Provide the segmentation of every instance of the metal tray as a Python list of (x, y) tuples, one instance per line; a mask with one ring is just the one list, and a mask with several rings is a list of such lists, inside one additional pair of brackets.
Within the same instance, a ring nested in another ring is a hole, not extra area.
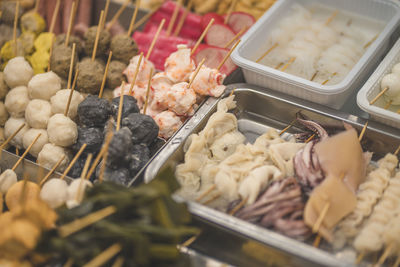
[[(238, 119), (239, 130), (245, 135), (248, 141), (253, 142), (257, 137), (265, 132), (268, 127), (273, 127), (277, 129), (282, 129), (290, 123), (299, 111), (311, 119), (339, 129), (343, 128), (344, 121), (360, 131), (366, 122), (364, 119), (319, 105), (258, 87), (245, 84), (233, 84), (228, 87), (225, 96), (231, 89), (235, 88), (235, 99), (238, 106), (232, 111)], [(310, 245), (290, 238), (253, 224), (244, 221), (229, 215), (194, 202), (188, 201), (187, 203), (190, 211), (197, 219), (212, 227), (225, 229), (235, 235), (240, 235), (259, 242), (271, 248), (287, 253), (289, 259), (298, 259), (289, 265), (304, 266), (314, 265), (337, 266), (350, 266), (354, 263), (346, 261), (340, 255), (315, 248)], [(154, 178), (160, 170), (169, 165), (175, 166), (183, 161), (183, 148), (185, 141), (190, 134), (199, 132), (203, 129), (211, 115), (215, 112), (219, 99), (209, 98), (199, 109), (197, 113), (189, 120), (185, 124), (165, 146), (163, 150), (156, 156), (145, 171), (144, 180), (140, 179), (135, 180), (134, 184), (148, 182)], [(400, 136), (398, 130), (370, 121), (362, 142), (364, 150), (374, 151), (374, 159), (384, 156), (387, 152), (393, 152), (400, 142)], [(288, 132), (298, 132), (301, 130), (294, 125)]]

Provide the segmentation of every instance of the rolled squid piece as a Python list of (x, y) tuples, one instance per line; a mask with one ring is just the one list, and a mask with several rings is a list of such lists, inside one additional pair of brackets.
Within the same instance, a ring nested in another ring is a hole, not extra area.
[(0, 126), (4, 126), (6, 121), (8, 120), (9, 115), (7, 111), (3, 102), (1, 100), (0, 103)]
[(25, 133), (29, 130), (29, 126), (26, 123), (25, 119), (23, 118), (16, 118), (10, 117), (5, 124), (4, 128), (4, 132), (5, 138), (8, 138), (16, 132), (21, 126), (21, 125), (26, 124), (10, 142), (10, 144), (20, 149), (24, 148), (23, 147), (23, 137)]
[(51, 71), (44, 73), (35, 75), (29, 82), (28, 85), (28, 89), (29, 97), (32, 99), (41, 99), (49, 101), (51, 97), (57, 93), (61, 88), (61, 80), (59, 76), (53, 72)]
[(15, 57), (9, 61), (4, 69), (4, 78), (7, 84), (10, 88), (13, 88), (19, 86), (26, 86), (33, 76), (34, 73), (32, 68), (26, 60), (22, 57)]
[[(71, 91), (71, 89), (63, 89), (59, 91), (55, 94), (55, 95), (51, 97), (50, 101), (51, 105), (51, 109), (52, 113), (57, 114), (59, 113), (64, 114), (66, 107)], [(78, 92), (74, 90), (67, 115), (72, 119), (75, 119), (77, 115), (78, 111), (78, 107), (80, 103), (84, 100), (84, 98), (81, 93)]]
[(65, 158), (63, 159), (61, 163), (56, 170), (59, 171), (64, 171), (67, 166), (69, 162), (69, 158), (67, 153), (65, 149), (62, 147), (53, 144), (47, 143), (49, 144), (44, 145), (38, 156), (37, 160), (38, 164), (44, 167), (49, 169), (53, 168), (56, 163), (64, 156)]
[(28, 90), (26, 86), (19, 86), (15, 88), (11, 90), (10, 90), (5, 99), (5, 106), (8, 112), (12, 117), (19, 118), (24, 117), (25, 113), (25, 110), (30, 100), (29, 99), (28, 94)]
[(154, 75), (151, 81), (151, 94), (149, 95), (150, 101), (150, 106), (152, 110), (163, 111), (167, 109), (168, 107), (168, 101), (167, 94), (170, 89), (174, 84), (174, 82), (167, 76), (165, 72), (161, 72)]
[(174, 83), (183, 82), (189, 81), (190, 74), (194, 71), (196, 67), (194, 61), (191, 57), (191, 50), (185, 45), (178, 45), (178, 50), (170, 55), (166, 60), (164, 65), (166, 74)]
[(38, 129), (47, 129), (48, 122), (50, 118), (52, 115), (51, 106), (50, 102), (43, 100), (39, 99), (35, 99), (31, 101), (30, 101), (26, 108), (25, 115), (25, 119), (27, 123), (28, 123), (30, 127)]
[(193, 89), (188, 87), (188, 83), (184, 82), (173, 85), (167, 93), (167, 101), (168, 109), (174, 112), (178, 115), (185, 116), (189, 115), (189, 114), (193, 108), (193, 106), (196, 102), (196, 94)]
[(45, 145), (49, 142), (48, 139), (48, 135), (46, 130), (44, 129), (36, 129), (32, 128), (25, 132), (25, 133), (23, 137), (23, 146), (26, 150), (28, 147), (34, 140), (38, 135), (39, 133), (41, 134), (37, 141), (35, 143), (31, 148), (29, 152), (31, 155), (37, 158), (40, 152), (44, 146)]
[[(136, 79), (135, 85), (137, 85), (141, 87), (146, 87), (147, 84), (150, 77), (150, 73), (152, 69), (154, 74), (155, 69), (154, 64), (150, 61), (144, 58), (143, 58), (140, 65), (138, 75)], [(132, 84), (134, 76), (138, 64), (139, 58), (140, 56), (137, 55), (132, 58), (129, 63), (128, 67), (124, 70), (123, 74), (127, 77), (128, 82)]]
[(78, 132), (76, 123), (69, 118), (61, 114), (54, 114), (49, 120), (47, 130), (50, 142), (54, 144), (59, 146), (66, 147), (73, 145), (76, 141), (78, 136)]
[(159, 136), (165, 139), (169, 139), (182, 125), (183, 124), (180, 117), (175, 114), (174, 112), (170, 111), (167, 110), (160, 113), (155, 116), (154, 119), (157, 124), (159, 127)]
[[(224, 92), (225, 88), (223, 84), (224, 78), (225, 80), (225, 75), (220, 73), (217, 69), (212, 69), (205, 66), (202, 66), (199, 71), (192, 84), (191, 88), (198, 94), (206, 96), (211, 96), (218, 97)], [(194, 73), (191, 73), (190, 80), (194, 75)]]
[(52, 178), (44, 184), (40, 192), (40, 198), (47, 203), (50, 207), (54, 209), (64, 205), (67, 200), (68, 194), (68, 185), (65, 180), (63, 180), (56, 178)]

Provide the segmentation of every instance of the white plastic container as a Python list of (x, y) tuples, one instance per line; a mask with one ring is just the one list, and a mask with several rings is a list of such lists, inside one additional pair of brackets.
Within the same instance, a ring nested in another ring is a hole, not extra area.
[[(278, 0), (248, 31), (243, 37), (242, 41), (232, 54), (231, 58), (238, 66), (242, 67), (246, 82), (275, 90), (334, 108), (339, 109), (354, 90), (362, 86), (367, 74), (373, 71), (374, 66), (376, 66), (390, 44), (390, 37), (400, 22), (400, 2), (387, 0), (337, 0), (333, 1), (329, 0)], [(290, 11), (290, 7), (296, 3), (305, 6), (316, 4), (339, 11), (351, 13), (364, 18), (369, 18), (383, 23), (383, 29), (375, 40), (367, 49), (364, 54), (358, 61), (348, 74), (340, 83), (333, 85), (323, 85), (275, 69), (255, 62), (260, 55), (267, 50), (262, 44), (266, 43), (270, 32), (276, 27), (280, 19), (284, 17)]]
[(387, 103), (383, 96), (379, 98), (377, 102), (372, 105), (368, 104), (379, 94), (381, 87), (381, 81), (383, 77), (387, 74), (391, 73), (393, 66), (400, 62), (400, 38), (392, 48), (375, 71), (367, 81), (357, 95), (357, 103), (360, 108), (370, 114), (371, 118), (376, 121), (398, 128), (400, 128), (400, 115), (395, 112), (400, 109), (400, 105), (395, 106), (395, 105), (390, 106), (388, 109), (384, 109)]

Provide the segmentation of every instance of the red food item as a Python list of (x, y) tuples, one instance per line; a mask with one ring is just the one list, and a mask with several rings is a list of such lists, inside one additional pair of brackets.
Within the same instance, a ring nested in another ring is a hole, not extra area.
[(249, 28), (254, 24), (256, 20), (255, 19), (253, 16), (247, 13), (243, 12), (232, 12), (227, 24), (228, 24), (235, 34), (239, 32), (245, 27), (248, 29)]
[(212, 13), (208, 13), (204, 15), (203, 16), (201, 22), (202, 32), (206, 28), (210, 21), (210, 20), (214, 18), (214, 23), (224, 23), (224, 17), (216, 13), (210, 12)]
[[(203, 58), (206, 58), (204, 65), (210, 68), (217, 68), (220, 63), (229, 51), (230, 50), (218, 47), (201, 44), (196, 51), (193, 57), (194, 57), (196, 64), (199, 64)], [(220, 72), (225, 74), (228, 75), (234, 71), (237, 67), (229, 57), (227, 60), (222, 67), (221, 66)]]
[(219, 23), (217, 24), (214, 23), (210, 28), (205, 37), (205, 41), (208, 45), (220, 47), (225, 47), (225, 45), (235, 37), (235, 34), (227, 25)]

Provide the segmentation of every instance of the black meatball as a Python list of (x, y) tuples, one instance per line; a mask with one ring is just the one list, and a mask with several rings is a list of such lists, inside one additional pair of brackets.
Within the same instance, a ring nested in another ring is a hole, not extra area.
[(104, 137), (103, 130), (102, 128), (86, 127), (78, 127), (78, 135), (77, 142), (73, 145), (73, 149), (76, 151), (80, 149), (83, 144), (87, 145), (84, 151), (84, 153), (94, 153), (98, 152), (101, 148), (103, 141)]
[(143, 143), (148, 145), (151, 144), (158, 135), (159, 128), (155, 121), (150, 116), (138, 113), (133, 113), (128, 116), (122, 120), (122, 126), (127, 127), (131, 130), (132, 134), (132, 140), (134, 144), (138, 144)]
[(150, 151), (147, 146), (148, 145), (143, 144), (133, 145), (132, 154), (130, 155), (129, 170), (131, 175), (134, 176), (144, 167), (149, 160), (150, 158)]
[(131, 131), (128, 128), (124, 127), (119, 130), (120, 131), (115, 132), (113, 136), (108, 149), (107, 166), (115, 169), (128, 163), (129, 157), (133, 148)]
[[(137, 105), (137, 100), (132, 96), (128, 95), (124, 95), (123, 100), (123, 105), (121, 118), (124, 118), (128, 116), (129, 114), (134, 113), (139, 113), (140, 110), (138, 106)], [(112, 101), (111, 105), (113, 110), (113, 114), (115, 118), (116, 119), (117, 119), (119, 106), (120, 98), (121, 97), (115, 97)]]
[(112, 109), (110, 104), (107, 100), (99, 98), (93, 95), (89, 95), (86, 99), (79, 104), (78, 109), (78, 114), (80, 122), (84, 125), (88, 127), (103, 127), (111, 115), (112, 113)]
[(160, 138), (156, 138), (149, 146), (150, 154), (151, 157), (155, 155), (156, 151), (157, 153), (158, 151), (166, 142), (165, 140)]
[[(67, 175), (70, 177), (75, 178), (80, 178), (88, 155), (86, 154), (82, 154), (77, 160), (70, 170)], [(93, 173), (89, 179), (93, 181), (95, 178), (95, 173)], [(92, 166), (89, 166), (89, 170), (90, 168)], [(93, 162), (92, 160), (92, 162), (91, 165)]]
[(118, 184), (124, 185), (126, 186), (131, 181), (131, 177), (128, 169), (124, 168), (122, 168), (115, 170), (109, 169), (107, 168), (104, 173), (103, 180), (106, 181), (110, 181), (114, 182)]

